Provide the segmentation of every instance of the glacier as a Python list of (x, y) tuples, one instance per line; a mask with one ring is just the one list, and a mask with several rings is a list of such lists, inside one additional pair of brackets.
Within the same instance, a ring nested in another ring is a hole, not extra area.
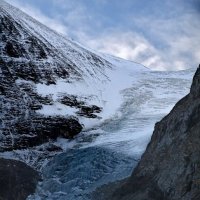
[[(128, 177), (140, 159), (143, 152), (144, 152), (153, 132), (154, 124), (158, 121), (170, 111), (177, 100), (186, 94), (189, 90), (191, 79), (194, 73), (193, 69), (183, 71), (169, 72), (146, 71), (140, 74), (139, 80), (132, 82), (132, 86), (121, 91), (122, 103), (113, 116), (91, 129), (86, 130), (76, 137), (74, 141), (66, 141), (66, 145), (62, 139), (57, 141), (57, 145), (61, 145), (64, 150), (64, 152), (56, 156), (49, 162), (45, 166), (42, 170), (44, 175), (44, 179), (38, 186), (36, 194), (28, 199), (47, 199), (52, 200), (57, 199), (61, 200), (68, 199), (73, 200), (92, 199), (91, 193), (97, 188), (107, 183)], [(133, 72), (132, 76), (136, 76)]]

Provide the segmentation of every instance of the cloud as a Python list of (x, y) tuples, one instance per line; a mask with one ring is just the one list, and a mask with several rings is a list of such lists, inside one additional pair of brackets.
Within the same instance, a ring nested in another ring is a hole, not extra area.
[[(100, 20), (96, 20), (94, 16), (93, 17), (88, 14), (86, 8), (83, 4), (71, 3), (67, 4), (69, 8), (66, 20), (68, 23), (69, 27), (73, 27), (71, 30), (75, 39), (87, 46), (98, 51), (99, 51), (141, 63), (153, 69), (160, 70), (180, 70), (196, 66), (199, 61), (200, 43), (200, 39), (199, 37), (200, 31), (198, 23), (199, 15), (197, 15), (196, 10), (192, 10), (190, 9), (186, 11), (184, 5), (180, 3), (179, 7), (174, 6), (172, 1), (167, 1), (167, 4), (172, 11), (169, 16), (166, 13), (159, 18), (158, 15), (151, 14), (134, 17), (134, 13), (130, 15), (130, 21), (133, 19), (132, 29), (123, 29), (123, 27), (102, 29), (98, 34), (93, 35), (94, 24), (97, 24)], [(134, 27), (139, 27), (140, 33), (136, 28)]]
[(186, 13), (175, 18), (167, 19), (141, 19), (137, 22), (145, 26), (149, 30), (150, 34), (153, 38), (156, 38), (156, 42), (154, 46), (157, 50), (157, 54), (161, 57), (164, 63), (166, 63), (166, 69), (171, 69), (175, 67), (177, 69), (183, 69), (193, 67), (199, 63), (200, 57), (197, 56), (200, 55), (196, 52), (200, 52), (200, 28), (198, 24), (199, 22), (199, 16), (194, 13)]
[(88, 46), (92, 49), (96, 49), (101, 52), (104, 53), (111, 54), (125, 59), (130, 60), (137, 62), (138, 62), (153, 69), (162, 70), (164, 70), (166, 65), (165, 64), (159, 56), (156, 49), (143, 37), (136, 33), (130, 32), (120, 32), (115, 30), (111, 31), (111, 29), (109, 32), (105, 32), (101, 37), (92, 39), (86, 35), (81, 34), (83, 35), (79, 39), (83, 44)]
[[(93, 24), (94, 20), (90, 13), (90, 11), (89, 13), (86, 6), (82, 1), (78, 0), (74, 1), (68, 0), (52, 0), (53, 5), (55, 9), (56, 10), (61, 12), (60, 17), (59, 15), (59, 20), (63, 22), (63, 24), (70, 29), (70, 31), (69, 35), (70, 35), (76, 39), (77, 38), (77, 34), (83, 32), (91, 32), (92, 28), (91, 24)], [(97, 21), (96, 25), (98, 23)]]
[(65, 34), (65, 36), (68, 32), (68, 30), (66, 26), (57, 19), (56, 15), (52, 18), (48, 17), (41, 12), (38, 8), (32, 6), (27, 3), (25, 3), (25, 4), (17, 0), (5, 0), (9, 3), (10, 3), (21, 10), (29, 15), (43, 24), (44, 24), (51, 28), (52, 29), (56, 30), (58, 33)]
[(121, 31), (116, 29), (105, 31), (100, 37), (91, 39), (92, 38), (86, 38), (81, 42), (87, 41), (87, 45), (94, 49), (120, 57), (131, 60), (141, 63), (146, 66), (156, 70), (181, 70), (197, 66), (200, 61), (200, 37), (199, 16), (195, 11), (191, 11), (168, 18), (155, 18), (152, 14), (152, 16), (148, 18), (144, 16), (134, 19), (134, 26), (138, 28), (144, 32), (144, 34), (138, 31), (130, 31), (126, 32), (121, 30)]

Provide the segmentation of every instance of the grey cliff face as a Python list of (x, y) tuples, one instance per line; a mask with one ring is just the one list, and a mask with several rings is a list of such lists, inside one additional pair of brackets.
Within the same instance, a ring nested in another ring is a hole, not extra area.
[(190, 93), (178, 102), (167, 116), (163, 118), (160, 122), (156, 123), (154, 131), (150, 142), (138, 165), (129, 179), (123, 183), (115, 191), (109, 199), (122, 200), (181, 200), (196, 200), (200, 199), (200, 119), (200, 68), (198, 68), (194, 77), (190, 92)]

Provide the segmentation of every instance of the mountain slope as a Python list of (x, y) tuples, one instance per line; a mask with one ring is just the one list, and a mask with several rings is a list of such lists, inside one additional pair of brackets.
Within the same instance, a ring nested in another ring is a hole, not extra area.
[(200, 103), (199, 99), (200, 95), (200, 66), (195, 74), (191, 88), (190, 93), (178, 102), (169, 114), (156, 124), (154, 132), (150, 142), (138, 165), (129, 179), (119, 188), (115, 192), (109, 199), (122, 200), (143, 200), (147, 199), (158, 200), (162, 199), (165, 200), (195, 200), (200, 199), (200, 192), (199, 188), (200, 172), (199, 160), (200, 154), (200, 125), (199, 121), (200, 113)]
[[(122, 63), (121, 67), (115, 66), (115, 60), (110, 58), (108, 59), (94, 53), (76, 44), (36, 21), (24, 13), (5, 2), (1, 0), (0, 5), (0, 63), (1, 82), (0, 87), (1, 97), (0, 134), (0, 151), (25, 148), (37, 145), (58, 137), (71, 138), (78, 133), (84, 128), (90, 127), (114, 113), (121, 103), (118, 99), (114, 105), (111, 100), (111, 93), (116, 99), (120, 97), (119, 91), (129, 86), (131, 81), (124, 81), (120, 84), (118, 79), (123, 74), (128, 77), (130, 68), (126, 70)], [(144, 67), (138, 64), (132, 63), (132, 71), (136, 72), (147, 71)]]

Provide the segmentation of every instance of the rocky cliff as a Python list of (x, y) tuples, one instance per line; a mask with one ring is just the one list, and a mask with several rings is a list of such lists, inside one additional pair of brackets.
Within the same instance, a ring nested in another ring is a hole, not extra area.
[(119, 186), (108, 199), (119, 200), (178, 200), (196, 200), (200, 199), (200, 119), (200, 66), (195, 74), (191, 88), (190, 93), (178, 102), (167, 116), (163, 118), (160, 122), (156, 123), (154, 131), (150, 142), (138, 165), (135, 169), (131, 177)]

